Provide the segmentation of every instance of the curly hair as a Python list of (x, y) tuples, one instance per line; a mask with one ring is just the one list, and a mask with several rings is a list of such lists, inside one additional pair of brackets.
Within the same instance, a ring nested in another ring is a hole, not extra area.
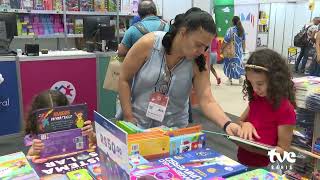
[[(280, 108), (279, 107), (282, 99), (285, 98), (289, 100), (294, 107), (296, 107), (294, 87), (294, 84), (292, 80), (292, 75), (287, 64), (285, 60), (281, 55), (274, 51), (269, 49), (264, 49), (253, 52), (247, 62), (248, 65), (254, 65), (263, 67), (268, 69), (268, 72), (262, 69), (256, 68), (246, 67), (245, 71), (253, 71), (257, 73), (265, 73), (268, 79), (267, 98), (271, 102), (274, 109)], [(250, 82), (246, 79), (244, 82), (243, 87), (244, 98), (248, 97), (248, 100), (251, 101), (253, 100), (254, 96), (253, 97), (254, 92), (253, 88)]]
[[(174, 22), (170, 21), (170, 26), (169, 30), (165, 35), (163, 38), (162, 43), (167, 54), (171, 54), (171, 52), (173, 41), (176, 35), (182, 27), (186, 28), (188, 32), (197, 31), (200, 27), (211, 34), (215, 35), (216, 33), (216, 26), (214, 21), (211, 15), (205, 11), (201, 10), (200, 8), (194, 7), (184, 13), (180, 14), (179, 14), (175, 17)], [(195, 61), (197, 65), (200, 72), (205, 71), (206, 69), (206, 63), (205, 56), (202, 54), (196, 58), (195, 57)]]
[(31, 106), (27, 115), (26, 122), (25, 134), (33, 134), (37, 135), (39, 130), (36, 116), (35, 111), (41, 109), (46, 108), (50, 108), (58, 106), (64, 106), (69, 105), (69, 102), (67, 98), (64, 94), (59, 91), (55, 90), (47, 90), (42, 92), (38, 95), (34, 97)]

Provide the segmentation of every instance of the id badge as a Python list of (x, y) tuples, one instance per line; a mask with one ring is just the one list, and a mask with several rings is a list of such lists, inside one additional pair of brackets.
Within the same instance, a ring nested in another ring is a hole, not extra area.
[(169, 97), (162, 94), (158, 92), (154, 92), (150, 97), (149, 103), (147, 111), (146, 116), (157, 121), (162, 122), (164, 118), (167, 107), (169, 101)]

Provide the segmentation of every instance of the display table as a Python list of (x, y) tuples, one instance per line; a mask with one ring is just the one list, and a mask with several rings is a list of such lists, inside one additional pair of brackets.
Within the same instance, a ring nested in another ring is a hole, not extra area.
[(16, 58), (13, 56), (0, 56), (0, 74), (2, 74), (4, 81), (0, 85), (0, 122), (2, 126), (0, 126), (0, 136), (18, 133), (21, 130), (20, 111), (18, 80), (17, 71)]
[(87, 103), (88, 107), (88, 118), (92, 119), (93, 110), (97, 110), (97, 99), (96, 56), (94, 53), (90, 53), (83, 51), (49, 51), (49, 54), (41, 54), (38, 56), (19, 56), (17, 57), (20, 69), (21, 85), (21, 89), (23, 104), (23, 111), (25, 116), (28, 111), (33, 98), (33, 97), (42, 91), (49, 89), (58, 90), (66, 95), (70, 103), (76, 104), (83, 103)]

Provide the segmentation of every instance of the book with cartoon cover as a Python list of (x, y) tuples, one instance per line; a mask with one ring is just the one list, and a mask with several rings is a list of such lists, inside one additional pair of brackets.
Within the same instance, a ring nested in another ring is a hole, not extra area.
[(32, 167), (30, 165), (23, 152), (19, 152), (15, 153), (3, 156), (0, 157), (0, 179), (3, 180), (13, 180), (30, 179), (35, 180), (39, 179), (39, 178)]
[(178, 155), (171, 156), (167, 158), (160, 159), (154, 162), (160, 164), (169, 166), (171, 168), (184, 179), (209, 179), (215, 177), (220, 177), (225, 178), (246, 171), (247, 167), (209, 148), (199, 149), (191, 151)]
[(39, 128), (39, 133), (47, 133), (65, 130), (77, 128), (82, 128), (84, 125), (84, 121), (87, 120), (87, 110), (88, 112), (87, 104), (76, 104), (78, 105), (60, 106), (52, 108), (48, 108), (42, 109), (35, 111), (35, 116), (36, 116)]

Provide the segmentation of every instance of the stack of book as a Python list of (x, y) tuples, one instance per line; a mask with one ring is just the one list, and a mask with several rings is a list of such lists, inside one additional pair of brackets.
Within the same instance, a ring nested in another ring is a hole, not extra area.
[(311, 111), (304, 109), (298, 108), (296, 111), (296, 118), (297, 120), (293, 138), (292, 145), (299, 147), (308, 151), (311, 151), (313, 134), (314, 124), (315, 113)]
[(294, 179), (294, 177), (304, 177), (309, 179), (312, 175), (314, 169), (313, 162), (314, 158), (313, 160), (311, 157), (301, 154), (300, 154), (296, 156), (296, 161), (293, 165), (293, 169), (288, 174), (288, 178), (290, 179)]
[(34, 180), (38, 180), (39, 178), (32, 167), (30, 165), (24, 154), (22, 152), (18, 152), (16, 153), (15, 153), (3, 156), (0, 157), (0, 179), (3, 180), (14, 180), (12, 179), (21, 180), (26, 179)]
[(306, 77), (294, 78), (293, 80), (296, 90), (296, 102), (299, 108), (300, 107), (305, 108), (306, 106), (306, 100), (307, 96), (310, 92), (310, 90), (320, 87), (320, 77), (308, 76), (304, 76)]
[(198, 149), (193, 151), (186, 152), (178, 155), (174, 155), (167, 158), (160, 159), (154, 162), (155, 163), (161, 165), (166, 165), (171, 168), (184, 179), (209, 179), (219, 177), (224, 178), (232, 176), (243, 172), (247, 170), (247, 167), (209, 148), (202, 149)]
[(81, 128), (84, 127), (84, 123), (87, 118), (87, 104), (78, 104), (80, 105), (61, 106), (59, 107), (49, 108), (38, 110), (35, 113), (37, 120), (39, 129), (39, 133), (38, 137), (43, 143), (45, 147), (43, 151), (42, 150), (40, 154), (40, 158), (47, 158), (85, 150), (89, 149), (89, 141), (87, 136), (82, 136)]
[(320, 112), (320, 91), (319, 93), (315, 92), (314, 92), (312, 93), (311, 93), (307, 96), (306, 101), (306, 108), (311, 111), (316, 112)]

